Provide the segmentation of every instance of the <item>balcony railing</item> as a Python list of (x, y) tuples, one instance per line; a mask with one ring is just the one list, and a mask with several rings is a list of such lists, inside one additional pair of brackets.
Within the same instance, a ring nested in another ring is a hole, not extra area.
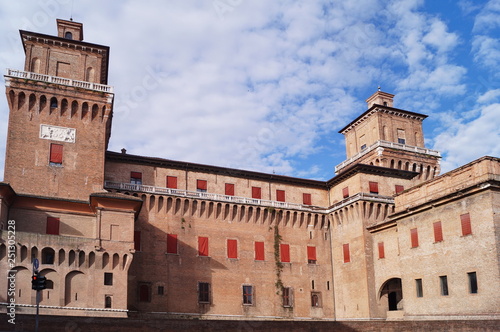
[(425, 148), (407, 145), (383, 140), (379, 140), (355, 155), (348, 159), (344, 161), (335, 167), (335, 173), (337, 173), (343, 168), (364, 156), (369, 152), (379, 147), (384, 147), (413, 152), (424, 154), (432, 155), (433, 156), (440, 157), (440, 152), (438, 151)]
[(57, 84), (74, 87), (81, 88), (89, 90), (97, 91), (109, 93), (113, 93), (113, 87), (108, 85), (101, 84), (75, 80), (70, 79), (61, 77), (46, 75), (32, 72), (28, 72), (19, 70), (7, 69), (6, 76), (11, 77), (25, 79)]
[(318, 213), (330, 213), (335, 210), (359, 200), (368, 200), (383, 203), (394, 203), (393, 197), (377, 195), (378, 194), (359, 193), (343, 200), (335, 204), (329, 208), (321, 207), (315, 207), (301, 204), (275, 201), (226, 195), (211, 193), (168, 188), (126, 183), (106, 181), (105, 188), (123, 191), (144, 192), (154, 194), (178, 196), (181, 197), (196, 198), (244, 204), (260, 205), (260, 206), (308, 211)]

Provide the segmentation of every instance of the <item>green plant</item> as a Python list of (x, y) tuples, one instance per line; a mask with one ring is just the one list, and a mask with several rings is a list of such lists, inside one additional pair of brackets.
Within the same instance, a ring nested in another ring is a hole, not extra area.
[(279, 230), (277, 225), (275, 225), (274, 228), (274, 255), (275, 261), (276, 279), (275, 286), (277, 290), (276, 293), (279, 296), (282, 291), (283, 287), (283, 283), (281, 279), (281, 275), (283, 268), (283, 264), (280, 259), (280, 246), (282, 238), (280, 234), (279, 235)]

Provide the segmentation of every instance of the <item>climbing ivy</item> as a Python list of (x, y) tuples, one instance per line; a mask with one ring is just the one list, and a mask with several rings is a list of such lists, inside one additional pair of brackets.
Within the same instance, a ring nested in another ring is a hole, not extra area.
[(279, 235), (279, 230), (277, 225), (275, 225), (274, 228), (274, 256), (275, 260), (276, 278), (275, 286), (277, 290), (275, 293), (279, 295), (281, 292), (283, 287), (283, 283), (281, 279), (281, 273), (283, 269), (283, 265), (280, 259), (280, 246), (282, 238), (280, 234)]

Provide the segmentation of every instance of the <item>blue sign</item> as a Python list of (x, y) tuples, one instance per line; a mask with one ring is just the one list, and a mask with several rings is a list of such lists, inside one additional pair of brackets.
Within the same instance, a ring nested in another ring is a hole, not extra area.
[(34, 270), (38, 270), (39, 265), (39, 261), (36, 257), (33, 261), (33, 266)]

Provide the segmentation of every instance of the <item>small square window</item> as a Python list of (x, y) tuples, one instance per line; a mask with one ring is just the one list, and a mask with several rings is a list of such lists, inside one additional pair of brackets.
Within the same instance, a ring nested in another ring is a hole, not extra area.
[(366, 144), (362, 144), (364, 145), (361, 145), (361, 150), (367, 149), (365, 148), (367, 147)]
[(311, 307), (321, 307), (321, 294), (318, 292), (311, 292)]
[(249, 285), (243, 285), (243, 304), (246, 305), (253, 305), (254, 301), (253, 286)]
[(398, 143), (401, 144), (405, 144), (406, 140), (403, 138), (398, 138)]
[(109, 285), (109, 286), (113, 285), (113, 273), (104, 273), (104, 285)]
[(201, 303), (210, 303), (210, 284), (206, 282), (199, 282), (198, 285), (198, 302)]
[(207, 181), (205, 180), (197, 180), (197, 191), (200, 192), (207, 192)]
[(130, 182), (131, 184), (142, 185), (142, 173), (140, 172), (131, 172), (130, 178)]

